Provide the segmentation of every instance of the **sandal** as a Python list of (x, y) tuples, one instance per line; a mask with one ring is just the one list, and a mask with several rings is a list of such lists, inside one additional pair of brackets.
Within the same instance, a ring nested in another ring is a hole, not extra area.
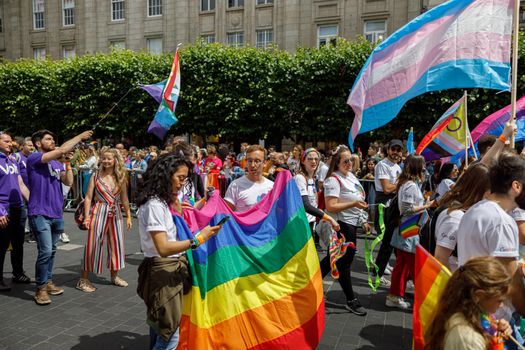
[(119, 277), (117, 275), (116, 277), (112, 279), (112, 284), (116, 286), (123, 287), (127, 287), (128, 285), (128, 283)]
[(84, 292), (89, 293), (96, 291), (96, 289), (88, 279), (86, 279), (80, 278), (75, 288)]

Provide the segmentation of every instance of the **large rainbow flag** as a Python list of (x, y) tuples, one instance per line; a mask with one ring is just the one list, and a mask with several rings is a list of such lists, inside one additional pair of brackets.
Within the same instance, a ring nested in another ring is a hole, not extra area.
[(406, 102), (415, 97), (428, 92), (456, 88), (484, 88), (502, 90), (510, 90), (510, 62), (513, 0), (450, 0), (422, 14), (391, 35), (374, 49), (355, 81), (347, 102), (353, 108), (355, 115), (349, 137), (349, 143), (351, 148), (357, 135), (381, 127), (396, 117)]
[(413, 350), (423, 350), (425, 345), (425, 335), (432, 321), (434, 312), (443, 291), (451, 275), (450, 271), (437, 260), (419, 244), (416, 247), (416, 256), (415, 269), (416, 273), (414, 281), (415, 290), (414, 295), (413, 322)]
[(233, 217), (226, 222), (218, 235), (188, 254), (193, 283), (192, 291), (185, 297), (183, 303), (183, 316), (181, 321), (179, 349), (316, 349), (324, 328), (324, 304), (322, 279), (318, 257), (310, 231), (299, 191), (288, 171), (279, 174), (272, 190), (255, 207), (244, 213), (233, 213), (216, 192), (201, 210), (185, 212), (185, 219), (189, 226), (179, 217), (175, 217), (180, 239), (188, 239), (195, 232), (209, 224), (214, 225), (226, 215)]

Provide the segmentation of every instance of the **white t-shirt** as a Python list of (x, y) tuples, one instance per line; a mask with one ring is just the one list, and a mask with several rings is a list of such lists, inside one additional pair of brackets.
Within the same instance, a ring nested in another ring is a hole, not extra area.
[(228, 188), (224, 198), (225, 200), (234, 205), (236, 212), (243, 212), (248, 210), (258, 203), (273, 187), (273, 182), (263, 177), (263, 182), (253, 182), (248, 179), (246, 175), (233, 181)]
[(519, 254), (518, 231), (517, 225), (514, 219), (508, 214), (496, 203), (490, 200), (484, 199), (473, 206), (466, 212), (460, 222), (457, 235), (458, 243), (458, 262), (461, 266), (472, 257), (489, 256), (511, 258), (517, 258)]
[(316, 177), (318, 181), (324, 182), (325, 179), (329, 168), (325, 163), (321, 161), (317, 169), (316, 173)]
[(449, 191), (455, 183), (453, 180), (446, 178), (448, 179), (443, 179), (438, 186), (436, 190), (437, 195), (438, 193), (438, 198), (442, 198), (445, 194), (445, 193)]
[[(167, 233), (167, 241), (177, 241), (177, 231), (172, 216), (168, 207), (165, 203), (157, 198), (150, 198), (144, 205), (140, 206), (138, 211), (139, 231), (141, 243), (141, 248), (145, 257), (158, 257), (160, 256), (155, 246), (152, 238), (150, 232), (155, 231), (163, 231)], [(180, 253), (169, 256), (172, 257), (176, 257), (185, 253)]]
[(375, 168), (374, 173), (374, 177), (375, 189), (379, 192), (383, 192), (383, 190), (380, 179), (387, 179), (391, 184), (395, 184), (401, 172), (401, 168), (398, 164), (394, 163), (387, 158), (385, 158), (378, 163)]
[[(525, 221), (525, 210), (521, 209), (518, 207), (512, 211), (510, 215), (512, 216), (517, 223)], [(519, 252), (520, 258), (525, 260), (525, 245), (520, 244), (519, 247)]]
[[(294, 179), (299, 189), (301, 196), (308, 196), (310, 204), (316, 208), (318, 207), (317, 192), (314, 179), (309, 179), (306, 181), (305, 175), (299, 174), (294, 176)], [(307, 214), (308, 222), (315, 222), (316, 218), (313, 215)]]
[[(443, 210), (439, 215), (436, 222), (435, 235), (436, 241), (436, 245), (452, 250), (456, 249), (457, 239), (457, 235), (459, 224), (465, 213), (461, 210), (454, 210), (449, 213), (448, 210)], [(449, 258), (449, 265), (452, 271), (456, 270), (458, 266), (458, 261), (457, 257), (451, 255)]]
[[(331, 176), (325, 179), (324, 186), (324, 197), (334, 197), (338, 198), (340, 202), (361, 201), (365, 201), (366, 196), (365, 192), (358, 179), (350, 172), (345, 176), (338, 171)], [(347, 209), (336, 214), (334, 213), (327, 213), (335, 219), (354, 226), (361, 226), (367, 219), (367, 214), (365, 210), (360, 209), (353, 207), (354, 208)], [(333, 177), (337, 175), (339, 181)]]

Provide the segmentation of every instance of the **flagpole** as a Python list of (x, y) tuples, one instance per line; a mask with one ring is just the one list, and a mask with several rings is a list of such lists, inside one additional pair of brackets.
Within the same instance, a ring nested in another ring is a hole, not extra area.
[[(519, 34), (519, 18), (520, 0), (514, 0), (513, 22), (512, 53), (512, 60), (511, 71), (512, 75), (511, 88), (511, 120), (515, 122), (516, 110), (517, 86), (518, 68), (518, 56)], [(514, 148), (515, 144), (514, 133), (511, 137), (511, 147)]]
[(465, 165), (467, 168), (468, 164), (468, 155), (469, 143), (468, 132), (469, 134), (468, 123), (467, 104), (467, 92), (465, 89), (464, 94), (464, 110), (465, 130)]

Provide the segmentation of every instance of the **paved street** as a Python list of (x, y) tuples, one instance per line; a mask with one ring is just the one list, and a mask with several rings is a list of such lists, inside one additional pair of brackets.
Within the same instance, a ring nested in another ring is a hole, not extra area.
[[(14, 285), (11, 292), (0, 294), (0, 349), (73, 349), (77, 350), (108, 349), (148, 349), (149, 335), (145, 321), (145, 308), (142, 301), (136, 294), (137, 268), (142, 260), (136, 226), (126, 237), (126, 267), (120, 276), (131, 284), (126, 289), (110, 285), (109, 270), (99, 277), (92, 279), (98, 290), (90, 295), (74, 289), (80, 273), (80, 262), (87, 231), (81, 231), (74, 225), (72, 213), (66, 213), (66, 231), (70, 234), (71, 244), (61, 244), (56, 256), (54, 283), (65, 288), (65, 293), (61, 296), (52, 297), (53, 303), (48, 306), (38, 306), (33, 301), (35, 285)], [(411, 348), (411, 326), (412, 318), (410, 312), (388, 309), (383, 305), (387, 291), (383, 289), (372, 295), (366, 281), (363, 258), (363, 241), (358, 241), (359, 255), (353, 270), (359, 272), (355, 273), (355, 289), (359, 293), (361, 302), (370, 311), (366, 317), (355, 316), (344, 309), (344, 296), (338, 284), (328, 277), (324, 280), (327, 301), (325, 330), (319, 349), (385, 349), (394, 350)], [(36, 243), (25, 244), (25, 268), (30, 277), (34, 277), (34, 264), (36, 256)], [(11, 278), (10, 264), (7, 256), (4, 278)]]

